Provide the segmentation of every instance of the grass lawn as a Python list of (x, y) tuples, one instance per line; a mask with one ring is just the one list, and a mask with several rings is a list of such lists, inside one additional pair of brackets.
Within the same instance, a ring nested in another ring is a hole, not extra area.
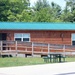
[(70, 56), (72, 57), (67, 57), (66, 60), (68, 62), (75, 62), (75, 56)]
[[(10, 67), (10, 66), (23, 66), (24, 65), (48, 64), (46, 62), (44, 62), (43, 58), (34, 58), (33, 56), (32, 58), (19, 58), (19, 57), (15, 57), (14, 58), (12, 57), (12, 58), (0, 58), (0, 67)], [(75, 61), (75, 57), (72, 57), (72, 58), (70, 57), (69, 58), (66, 58), (66, 60), (67, 62), (74, 62)], [(48, 63), (49, 64), (49, 63)]]
[(30, 65), (43, 64), (45, 64), (45, 61), (44, 63), (43, 58), (32, 58), (34, 57), (30, 58), (25, 58), (13, 57), (15, 58), (11, 57), (13, 58), (0, 58), (0, 67), (4, 67), (17, 66)]

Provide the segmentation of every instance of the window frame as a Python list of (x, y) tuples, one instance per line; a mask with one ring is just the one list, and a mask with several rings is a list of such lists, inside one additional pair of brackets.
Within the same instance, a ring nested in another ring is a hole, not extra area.
[(71, 45), (73, 45), (73, 41), (75, 41), (75, 39), (73, 39), (73, 35), (75, 35), (75, 33), (72, 33), (71, 36)]
[[(15, 38), (21, 38), (21, 41), (24, 42), (30, 42), (30, 38), (30, 33), (14, 33), (14, 41), (16, 41)], [(29, 41), (23, 41), (24, 38), (25, 38), (29, 39)], [(21, 36), (22, 37), (18, 36), (20, 37), (16, 36), (16, 34), (20, 34)], [(27, 37), (23, 37), (25, 36), (23, 35), (29, 35)]]

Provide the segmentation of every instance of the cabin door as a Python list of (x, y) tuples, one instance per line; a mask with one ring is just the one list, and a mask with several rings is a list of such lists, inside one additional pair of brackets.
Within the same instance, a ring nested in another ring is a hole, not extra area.
[(0, 33), (0, 41), (3, 41), (4, 40), (5, 42), (7, 35), (6, 33)]
[[(6, 33), (0, 33), (0, 41), (6, 41), (7, 35)], [(3, 51), (4, 50), (7, 48), (3, 47)], [(6, 44), (3, 44), (4, 47)]]

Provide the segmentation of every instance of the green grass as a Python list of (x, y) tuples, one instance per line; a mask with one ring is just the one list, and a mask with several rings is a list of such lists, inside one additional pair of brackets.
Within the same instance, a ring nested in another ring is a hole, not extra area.
[[(28, 65), (32, 65), (45, 64), (50, 64), (45, 62), (44, 62), (43, 58), (33, 58), (35, 57), (29, 58), (25, 58), (13, 57), (15, 58), (11, 57), (13, 58), (0, 58), (0, 67), (8, 67), (12, 66), (10, 67), (15, 66), (21, 66)], [(67, 56), (66, 61), (69, 62), (74, 62), (75, 61), (75, 57), (70, 57), (68, 58)]]
[(66, 57), (66, 61), (69, 62), (75, 62), (75, 56), (68, 56), (70, 57)]
[(30, 65), (43, 64), (45, 64), (45, 61), (44, 63), (43, 58), (32, 58), (34, 57), (30, 58), (20, 58), (16, 57), (14, 58), (0, 58), (0, 67), (4, 67), (17, 66)]

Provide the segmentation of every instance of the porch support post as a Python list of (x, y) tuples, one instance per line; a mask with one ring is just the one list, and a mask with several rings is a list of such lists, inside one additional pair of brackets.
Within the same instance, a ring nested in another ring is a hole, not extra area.
[(34, 43), (32, 41), (32, 58), (34, 54)]

